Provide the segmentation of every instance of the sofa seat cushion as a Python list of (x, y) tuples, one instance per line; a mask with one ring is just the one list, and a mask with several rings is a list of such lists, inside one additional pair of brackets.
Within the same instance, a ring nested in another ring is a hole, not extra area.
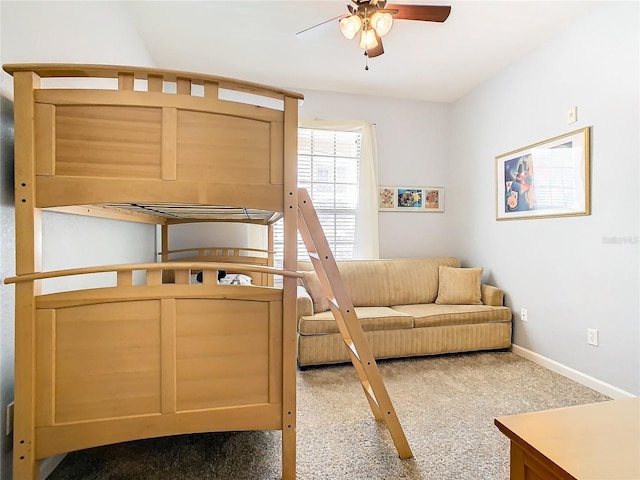
[[(413, 318), (410, 314), (406, 313), (386, 307), (355, 307), (355, 312), (360, 321), (363, 331), (386, 330), (409, 329), (414, 326)], [(338, 326), (331, 311), (327, 311), (310, 316), (304, 316), (300, 317), (298, 325), (298, 332), (302, 335), (318, 335), (335, 333), (339, 332)]]
[(392, 309), (405, 314), (411, 315), (414, 319), (414, 324), (415, 328), (423, 327), (444, 326), (510, 321), (512, 317), (511, 311), (508, 307), (500, 306), (476, 305), (449, 305), (427, 304), (417, 304), (415, 305), (404, 305), (391, 307)]

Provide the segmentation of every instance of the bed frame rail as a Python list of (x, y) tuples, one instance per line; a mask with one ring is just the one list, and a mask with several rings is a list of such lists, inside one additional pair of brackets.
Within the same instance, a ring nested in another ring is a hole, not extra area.
[[(246, 264), (266, 266), (273, 266), (275, 251), (271, 250), (255, 248), (235, 247), (196, 247), (163, 251), (158, 253), (165, 262), (185, 261), (192, 262), (222, 262), (236, 264)], [(274, 286), (273, 275), (261, 272), (252, 272), (248, 274), (252, 279), (254, 285)], [(229, 269), (223, 269), (229, 273), (240, 273), (231, 265)], [(170, 275), (165, 275), (165, 280), (171, 279)]]
[(18, 72), (32, 72), (43, 78), (106, 78), (117, 79), (119, 90), (134, 90), (135, 80), (146, 80), (148, 91), (163, 92), (165, 83), (175, 83), (179, 93), (183, 94), (187, 93), (192, 94), (192, 85), (208, 86), (204, 95), (217, 96), (217, 87), (229, 90), (278, 99), (282, 99), (287, 96), (302, 99), (302, 94), (256, 83), (242, 81), (226, 77), (207, 75), (198, 73), (133, 66), (66, 64), (7, 64), (3, 66), (4, 70), (12, 75)]
[[(195, 270), (207, 272), (222, 269), (232, 268), (236, 271), (244, 273), (259, 272), (275, 275), (281, 275), (287, 277), (302, 278), (302, 274), (296, 271), (286, 270), (266, 266), (218, 262), (168, 262), (166, 263), (149, 263), (86, 267), (25, 274), (9, 277), (4, 280), (4, 284), (15, 284), (58, 277), (114, 272), (118, 273), (118, 281), (125, 285), (130, 284), (133, 272), (138, 271), (147, 271), (147, 277), (161, 285), (161, 271), (174, 271), (181, 280), (175, 283), (189, 283), (190, 271)], [(204, 278), (210, 277), (213, 284), (217, 280), (217, 276), (204, 274)]]

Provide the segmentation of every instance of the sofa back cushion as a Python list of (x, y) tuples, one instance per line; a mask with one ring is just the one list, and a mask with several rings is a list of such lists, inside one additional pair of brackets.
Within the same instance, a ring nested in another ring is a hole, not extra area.
[[(344, 284), (354, 306), (371, 307), (435, 303), (438, 293), (439, 266), (460, 267), (458, 259), (454, 257), (447, 258), (364, 260), (337, 261), (337, 264)], [(315, 271), (303, 272), (303, 280), (305, 287), (312, 298), (315, 314), (329, 309), (328, 302), (322, 293)], [(300, 262), (301, 270), (313, 266)]]
[(353, 260), (351, 261), (341, 261), (337, 262), (340, 273), (354, 306), (372, 307), (381, 306), (390, 306), (390, 301), (391, 289), (385, 267), (384, 262), (377, 260)]
[(439, 266), (460, 267), (458, 259), (453, 257), (446, 258), (402, 259), (384, 260), (389, 286), (389, 306), (434, 303), (438, 295), (439, 277)]
[[(337, 263), (341, 278), (354, 306), (365, 306), (369, 307), (380, 306), (389, 306), (389, 289), (384, 264), (376, 260), (355, 260), (351, 261), (338, 261)], [(323, 312), (329, 310), (329, 302), (324, 294), (316, 272), (312, 271), (302, 271), (303, 277), (303, 284), (313, 301), (314, 313)], [(299, 267), (308, 267), (300, 261)]]

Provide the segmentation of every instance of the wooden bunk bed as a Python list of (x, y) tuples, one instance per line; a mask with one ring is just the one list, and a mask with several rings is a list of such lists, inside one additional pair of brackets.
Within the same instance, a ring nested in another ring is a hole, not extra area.
[[(186, 262), (210, 262), (231, 264), (221, 273), (226, 274), (225, 278), (237, 274), (233, 264), (245, 264), (265, 266), (274, 266), (274, 250), (246, 247), (212, 246), (214, 247), (199, 247), (164, 250), (160, 253), (163, 262), (177, 261)], [(252, 285), (274, 286), (273, 275), (261, 272), (249, 272), (250, 281)], [(192, 272), (192, 281), (194, 273), (198, 274), (201, 273), (194, 269)], [(195, 281), (199, 281), (198, 277)]]
[[(37, 480), (39, 460), (49, 456), (121, 441), (196, 432), (251, 430), (282, 430), (282, 478), (295, 479), (296, 411), (296, 342), (297, 134), (299, 94), (226, 78), (146, 68), (92, 65), (22, 64), (3, 66), (14, 78), (15, 118), (16, 276), (4, 281), (16, 284), (14, 476), (22, 480)], [(41, 272), (41, 209), (160, 224), (164, 235), (160, 263), (88, 267), (52, 272)], [(283, 216), (284, 227), (283, 270), (273, 269), (268, 248), (267, 257), (212, 254), (212, 249), (195, 249), (194, 257), (173, 259), (166, 236), (172, 224), (207, 221), (241, 221), (268, 226)], [(114, 286), (41, 294), (41, 284), (51, 277), (112, 272)], [(114, 83), (106, 88), (44, 88), (50, 78), (82, 77)], [(253, 286), (218, 285), (216, 271), (229, 268), (255, 277)], [(283, 275), (283, 288), (273, 288), (273, 275)], [(222, 91), (233, 92), (239, 101), (220, 99)], [(191, 274), (203, 272), (203, 283), (192, 283)], [(134, 272), (144, 272), (144, 282), (136, 282)], [(278, 106), (264, 106), (264, 97)]]

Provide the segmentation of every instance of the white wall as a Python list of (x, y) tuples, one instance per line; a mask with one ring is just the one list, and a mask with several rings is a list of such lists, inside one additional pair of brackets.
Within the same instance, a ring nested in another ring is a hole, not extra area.
[[(391, 186), (445, 186), (448, 158), (450, 104), (387, 99), (363, 95), (353, 95), (291, 88), (306, 96), (298, 114), (301, 120), (357, 120), (376, 124), (379, 165), (379, 184)], [(438, 213), (380, 212), (379, 217), (380, 256), (384, 258), (455, 255), (447, 234), (449, 223), (453, 221), (451, 214)], [(247, 240), (244, 226), (228, 225), (223, 231), (219, 225), (193, 225), (172, 227), (170, 234), (170, 248), (175, 249), (196, 246), (207, 246), (222, 242), (230, 246), (236, 245), (262, 247)]]
[[(390, 186), (446, 186), (450, 121), (450, 104), (400, 100), (362, 95), (352, 95), (315, 91), (298, 90), (306, 96), (299, 115), (302, 120), (356, 120), (376, 124), (378, 155), (378, 175), (379, 185)], [(448, 225), (454, 220), (445, 203), (445, 213), (379, 212), (380, 257), (387, 258), (455, 255), (448, 234)], [(448, 193), (445, 189), (445, 202)]]
[[(453, 236), (456, 251), (466, 263), (488, 267), (491, 279), (506, 290), (508, 303), (517, 314), (514, 320), (514, 343), (545, 357), (636, 395), (640, 394), (639, 267), (638, 245), (639, 225), (639, 134), (640, 130), (639, 67), (639, 4), (635, 2), (612, 2), (596, 10), (567, 30), (496, 76), (455, 104), (452, 113), (452, 131), (447, 208), (456, 220)], [(494, 156), (586, 126), (592, 126), (592, 214), (588, 216), (497, 222), (495, 218)], [(600, 347), (587, 345), (587, 327), (600, 330)], [(566, 121), (566, 112), (572, 106), (578, 106), (578, 122), (569, 126)], [(520, 308), (528, 308), (529, 321), (523, 324), (519, 318)], [(605, 238), (618, 237), (623, 243), (606, 243)]]
[[(0, 62), (5, 63), (27, 63), (50, 62), (124, 64), (153, 66), (154, 62), (146, 50), (119, 4), (107, 2), (16, 2), (1, 1), (0, 6)], [(43, 268), (50, 269), (89, 265), (155, 261), (155, 228), (151, 225), (142, 225), (46, 212), (43, 216)], [(0, 217), (2, 232), (0, 255), (0, 271), (3, 278), (15, 275), (15, 253), (13, 187), (12, 78), (2, 71), (0, 89), (2, 104), (2, 120), (0, 142)], [(11, 479), (11, 438), (4, 435), (6, 406), (13, 398), (13, 371), (14, 341), (13, 337), (14, 303), (13, 286), (0, 285), (0, 292), (0, 479)]]
[(173, 250), (186, 248), (209, 247), (217, 246), (224, 247), (230, 247), (267, 248), (267, 238), (266, 227), (246, 224), (220, 223), (192, 223), (194, 224), (174, 225), (169, 228), (169, 248)]
[[(43, 235), (42, 258), (42, 270), (47, 271), (95, 265), (111, 265), (127, 263), (155, 262), (157, 258), (155, 250), (156, 231), (153, 225), (131, 223), (114, 220), (63, 214), (54, 212), (43, 212), (42, 223)], [(65, 290), (95, 288), (110, 285), (116, 286), (116, 274), (99, 274), (44, 280), (42, 284), (42, 294)]]

